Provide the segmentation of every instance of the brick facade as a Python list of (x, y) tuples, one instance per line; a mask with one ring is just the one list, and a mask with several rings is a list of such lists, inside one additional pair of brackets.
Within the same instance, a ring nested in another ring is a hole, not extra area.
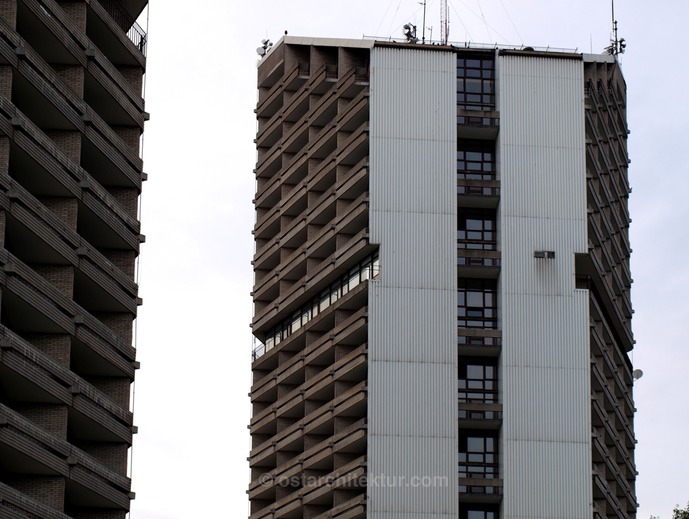
[[(60, 510), (64, 508), (65, 479), (62, 477), (37, 477), (19, 477), (12, 480), (11, 485), (17, 490), (25, 494), (32, 499), (51, 508)], [(20, 517), (26, 517), (23, 513)]]
[(54, 65), (53, 68), (63, 81), (76, 93), (79, 98), (83, 98), (84, 92), (84, 68), (81, 66)]
[(17, 0), (0, 0), (0, 16), (12, 29), (16, 29), (17, 7)]
[(4, 202), (0, 212), (0, 447), (0, 517), (32, 517), (36, 519), (126, 519), (133, 496), (127, 465), (135, 427), (130, 406), (130, 392), (138, 364), (132, 342), (132, 326), (140, 303), (134, 278), (141, 240), (137, 201), (142, 188), (143, 164), (138, 151), (146, 115), (140, 94), (145, 66), (145, 32), (134, 22), (148, 3), (144, 0), (106, 2), (102, 0), (0, 0), (3, 40), (0, 56), (0, 194)]
[(77, 223), (78, 201), (76, 198), (53, 197), (40, 197), (40, 200), (45, 207), (59, 217), (68, 228), (73, 231), (77, 231)]
[(86, 32), (87, 14), (87, 3), (83, 1), (59, 1), (60, 6), (65, 12), (71, 20), (81, 32)]
[(64, 334), (28, 334), (23, 337), (36, 348), (42, 352), (50, 359), (64, 367), (69, 368), (70, 364), (71, 346), (71, 336)]

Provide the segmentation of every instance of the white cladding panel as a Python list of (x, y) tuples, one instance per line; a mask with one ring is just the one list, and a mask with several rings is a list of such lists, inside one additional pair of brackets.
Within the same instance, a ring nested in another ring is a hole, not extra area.
[[(574, 253), (587, 252), (583, 63), (579, 60), (502, 56), (498, 60), (498, 94), (500, 115), (499, 158), (501, 193), (499, 217), (502, 260), (499, 294), (503, 347), (501, 357), (501, 396), (503, 404), (502, 449), (501, 458), (504, 481), (503, 518), (591, 519), (592, 513), (589, 329), (588, 291), (575, 289)], [(535, 250), (555, 251), (555, 259), (534, 259)]]
[(437, 519), (456, 519), (458, 513), (457, 478), (456, 238), (456, 56), (452, 52), (373, 47), (371, 55), (370, 180), (370, 241), (380, 244), (381, 276), (369, 284), (368, 464), (368, 519), (420, 519), (432, 516)]

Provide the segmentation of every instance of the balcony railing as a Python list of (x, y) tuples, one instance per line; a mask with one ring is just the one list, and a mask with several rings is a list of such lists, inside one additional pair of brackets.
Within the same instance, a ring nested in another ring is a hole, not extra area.
[(502, 420), (502, 412), (498, 411), (480, 410), (476, 410), (458, 409), (458, 419), (463, 420), (487, 421)]
[(457, 194), (461, 196), (495, 197), (498, 197), (500, 194), (500, 187), (488, 186), (462, 185), (457, 185)]
[(480, 381), (459, 379), (458, 384), (458, 401), (461, 403), (493, 404), (498, 402), (498, 391), (495, 389), (490, 389), (483, 387), (472, 388), (471, 385), (496, 385), (497, 381), (493, 380)]
[(489, 268), (500, 268), (500, 258), (478, 257), (470, 257), (464, 256), (460, 254), (457, 259), (457, 263), (458, 267), (466, 267)]
[(493, 128), (499, 126), (499, 118), (490, 116), (480, 116), (458, 115), (457, 120), (457, 125), (476, 127), (486, 127)]
[(503, 492), (502, 486), (498, 485), (493, 486), (489, 485), (484, 486), (480, 485), (466, 485), (459, 483), (459, 493), (467, 497), (478, 497), (487, 496), (485, 497), (495, 496), (494, 500), (498, 502)]
[(460, 478), (483, 479), (495, 479), (499, 477), (499, 463), (488, 461), (486, 460), (497, 457), (492, 454), (483, 454), (459, 453), (459, 475)]
[(494, 106), (486, 105), (478, 106), (464, 105), (458, 105), (457, 116), (457, 124), (461, 126), (481, 128), (499, 128), (499, 112), (495, 110)]
[(147, 34), (143, 29), (129, 14), (124, 8), (119, 0), (98, 0), (119, 27), (126, 32), (128, 37), (145, 57), (146, 54)]
[(484, 346), (501, 348), (502, 344), (501, 336), (477, 333), (475, 332), (485, 332), (489, 330), (480, 330), (460, 327), (458, 330), (458, 346)]

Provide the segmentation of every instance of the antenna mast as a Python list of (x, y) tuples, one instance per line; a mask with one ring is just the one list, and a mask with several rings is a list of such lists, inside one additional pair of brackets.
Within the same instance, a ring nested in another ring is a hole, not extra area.
[(625, 53), (626, 43), (624, 38), (618, 38), (618, 23), (615, 17), (614, 0), (611, 0), (612, 6), (612, 13), (613, 35), (613, 39), (610, 46), (608, 49), (609, 53), (617, 57), (620, 54)]
[(422, 44), (425, 43), (425, 39), (426, 21), (426, 0), (424, 0), (422, 4), (423, 6), (423, 15), (422, 36)]
[(440, 11), (441, 39), (441, 45), (447, 45), (449, 36), (449, 19), (448, 4), (447, 0), (441, 0), (440, 5)]

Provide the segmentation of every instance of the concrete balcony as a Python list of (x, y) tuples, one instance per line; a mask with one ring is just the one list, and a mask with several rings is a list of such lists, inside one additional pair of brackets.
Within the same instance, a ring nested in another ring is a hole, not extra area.
[(500, 262), (501, 252), (493, 250), (473, 250), (458, 247), (457, 254), (457, 275), (460, 277), (483, 278), (490, 278), (497, 279), (500, 271)]
[[(0, 55), (14, 67), (12, 104), (28, 118), (32, 124), (44, 131), (53, 130), (78, 131), (83, 135), (81, 165), (103, 185), (141, 188), (141, 178), (142, 162), (134, 150), (126, 144), (111, 128), (110, 124), (125, 125), (139, 124), (143, 128), (143, 116), (140, 111), (132, 106), (129, 111), (142, 121), (131, 121), (119, 115), (113, 115), (114, 111), (130, 106), (121, 99), (111, 101), (112, 106), (99, 109), (99, 104), (107, 103), (108, 96), (97, 93), (96, 98), (104, 100), (95, 103), (86, 96), (84, 101), (68, 86), (34, 49), (22, 46), (22, 40), (0, 21), (0, 31), (5, 39), (0, 41)], [(105, 121), (103, 116), (107, 116), (112, 120)], [(2, 104), (11, 104), (5, 99)], [(90, 88), (87, 80), (85, 89)]]
[(68, 229), (56, 215), (47, 209), (18, 184), (10, 179), (0, 177), (0, 206), (6, 210), (6, 241), (12, 253), (25, 263), (44, 263), (48, 260), (57, 265), (70, 265), (75, 268), (75, 301), (90, 312), (129, 312), (135, 315), (137, 311), (137, 288), (135, 283), (96, 250), (88, 245), (77, 233)]
[[(365, 421), (361, 420), (341, 432), (333, 435), (284, 464), (271, 471), (260, 473), (260, 469), (254, 469), (254, 474), (258, 477), (252, 482), (249, 492), (252, 502), (252, 511), (251, 518), (268, 517), (289, 517), (290, 513), (303, 513), (303, 507), (317, 506), (327, 510), (334, 508), (333, 495), (339, 489), (361, 494), (365, 489), (359, 483), (366, 473), (366, 460), (364, 454), (366, 447)], [(331, 517), (356, 517), (349, 515), (343, 515), (359, 508), (350, 501), (349, 505), (345, 503), (338, 506), (340, 515)], [(360, 456), (344, 464), (337, 465), (334, 456), (339, 453), (346, 453), (346, 457)], [(288, 483), (281, 486), (280, 481)], [(361, 499), (357, 495), (354, 500)]]
[(458, 421), (460, 428), (488, 430), (495, 430), (500, 429), (502, 422), (502, 404), (489, 404), (461, 402), (458, 405)]
[(465, 478), (459, 477), (459, 498), (460, 506), (462, 503), (493, 504), (499, 503), (502, 499), (503, 491), (503, 481), (499, 479), (469, 478)]
[(110, 509), (129, 510), (130, 499), (134, 497), (130, 490), (130, 480), (113, 472), (97, 462), (85, 453), (66, 442), (59, 440), (47, 433), (4, 405), (0, 405), (0, 469), (13, 473), (28, 475), (60, 476), (66, 479), (66, 498), (74, 505), (100, 509)]
[(51, 360), (29, 343), (5, 327), (0, 325), (0, 372), (2, 376), (0, 386), (9, 399), (16, 402), (41, 402), (68, 405), (69, 422), (81, 424), (80, 436), (83, 441), (101, 441), (131, 444), (133, 427), (132, 414), (129, 410), (121, 407), (72, 371)]
[(361, 495), (351, 499), (344, 503), (334, 507), (327, 512), (316, 516), (314, 519), (365, 519), (366, 515), (366, 495)]
[(265, 391), (259, 396), (251, 394), (255, 410), (253, 418), (257, 423), (262, 423), (265, 417), (270, 415), (277, 419), (288, 416), (291, 420), (302, 419), (305, 413), (305, 403), (309, 401), (316, 402), (334, 400), (338, 388), (351, 384), (358, 383), (365, 379), (367, 368), (365, 347), (360, 348), (338, 360), (329, 367), (311, 365), (310, 369), (321, 369), (320, 373), (312, 376), (300, 384), (298, 378), (285, 379), (271, 390)]
[[(310, 434), (326, 434), (331, 436), (335, 434), (335, 419), (339, 417), (361, 417), (366, 415), (367, 402), (366, 389), (366, 384), (362, 382), (331, 401), (326, 403), (300, 420), (279, 430), (274, 428), (275, 424), (270, 417), (259, 422), (253, 420), (250, 427), (252, 434), (270, 434), (270, 438), (251, 450), (249, 461), (252, 468), (264, 471), (274, 470), (278, 465), (277, 452), (304, 452), (304, 436)], [(365, 437), (365, 420), (361, 419), (340, 434), (352, 434), (356, 431)]]
[(291, 284), (289, 289), (284, 292), (280, 291), (280, 297), (276, 300), (266, 299), (265, 306), (256, 310), (253, 322), (253, 328), (254, 334), (265, 334), (283, 320), (291, 316), (294, 308), (299, 308), (326, 288), (329, 284), (348, 272), (352, 266), (356, 265), (374, 252), (376, 246), (369, 243), (367, 234), (363, 231), (350, 239), (346, 245), (321, 261), (301, 279)]
[[(280, 342), (279, 346), (268, 350), (254, 360), (253, 369), (256, 378), (251, 390), (260, 393), (263, 387), (269, 387), (279, 379), (281, 373), (303, 369), (308, 362), (324, 357), (334, 362), (334, 344), (340, 344), (353, 346), (362, 345), (366, 342), (367, 309), (365, 305), (368, 285), (364, 283), (338, 300), (335, 304), (319, 314), (299, 329)], [(356, 309), (351, 316), (336, 324), (335, 319), (336, 312), (343, 309), (349, 311)], [(306, 336), (308, 332), (318, 333), (326, 331), (319, 339), (306, 344)], [(292, 356), (289, 360), (282, 359), (278, 362), (278, 351)]]
[(501, 351), (502, 343), (502, 338), (501, 329), (458, 328), (458, 355), (474, 356), (497, 357)]
[(70, 519), (70, 517), (51, 508), (28, 497), (24, 494), (0, 482), (0, 517), (16, 517), (17, 513), (22, 514), (21, 517), (33, 517), (39, 519)]
[(51, 140), (28, 119), (4, 99), (0, 99), (0, 130), (11, 136), (10, 161), (11, 176), (34, 196), (44, 196), (73, 197), (79, 200), (79, 234), (96, 247), (120, 249), (130, 249), (138, 252), (141, 239), (139, 233), (140, 225), (136, 218), (128, 214), (125, 210), (98, 182), (94, 181), (88, 173), (73, 162), (59, 150)]
[(496, 180), (465, 179), (458, 176), (457, 183), (457, 198), (459, 207), (484, 208), (494, 209), (498, 207), (500, 196), (500, 182)]
[(495, 139), (499, 131), (499, 112), (494, 110), (490, 111), (472, 110), (457, 109), (457, 128), (458, 138), (480, 139), (484, 140)]
[[(19, 0), (17, 20), (22, 38), (49, 63), (77, 65), (83, 66), (85, 71), (85, 99), (90, 103), (95, 100), (94, 108), (110, 108), (100, 115), (111, 124), (122, 120), (118, 124), (133, 124), (143, 127), (144, 117), (144, 104), (140, 90), (127, 81), (113, 64), (87, 36), (64, 11), (57, 3), (51, 0)], [(88, 22), (94, 22), (94, 17), (90, 11), (106, 16), (95, 1), (87, 7), (87, 33), (98, 36), (104, 36), (114, 28), (88, 26)], [(124, 59), (123, 65), (140, 67), (142, 75), (145, 59), (142, 54), (134, 48), (133, 56), (125, 58), (121, 52), (117, 55)], [(107, 51), (113, 46), (106, 46)]]
[(127, 376), (133, 379), (135, 351), (127, 341), (70, 299), (63, 293), (6, 250), (0, 248), (0, 264), (2, 268), (0, 275), (0, 285), (3, 289), (2, 309), (5, 323), (17, 333), (47, 333), (67, 334), (74, 337), (73, 354), (84, 362), (88, 362), (89, 368), (93, 374), (99, 373), (104, 376)]
[[(122, 3), (116, 0), (94, 0), (89, 3), (87, 17), (86, 34), (107, 57), (110, 62), (118, 65), (137, 66), (144, 68), (147, 43), (147, 35), (128, 11), (124, 7)], [(140, 12), (138, 8), (131, 12)]]

